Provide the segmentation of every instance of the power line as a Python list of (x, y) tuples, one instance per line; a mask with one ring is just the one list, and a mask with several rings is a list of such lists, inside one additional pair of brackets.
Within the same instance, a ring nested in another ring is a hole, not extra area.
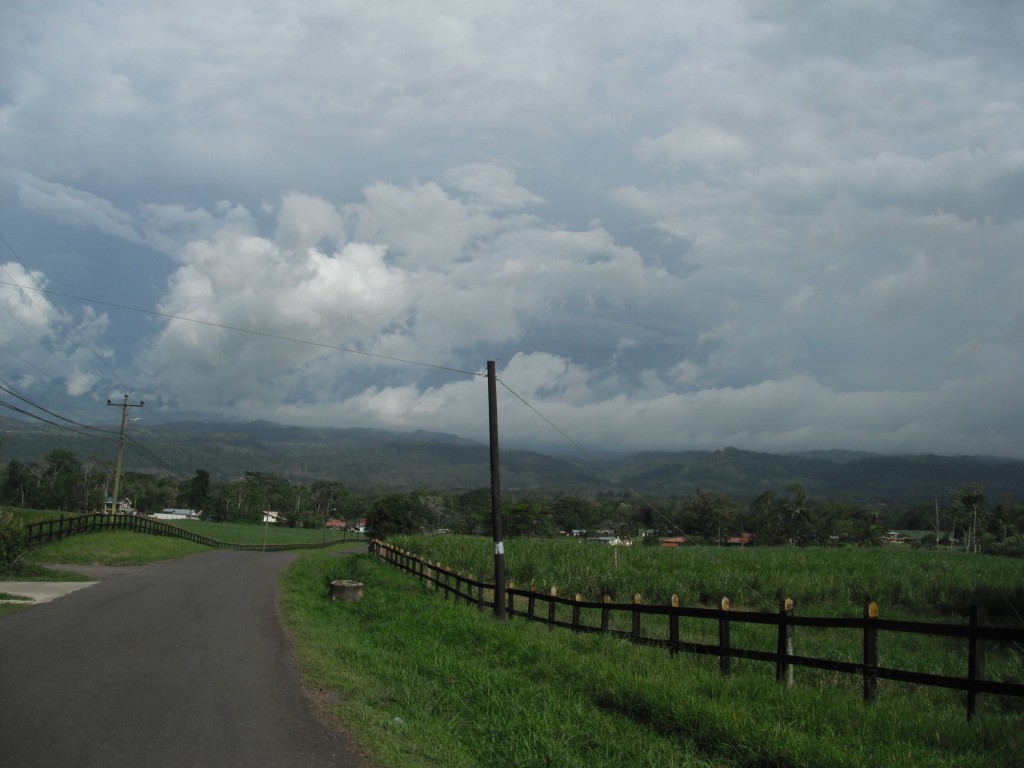
[(0, 391), (3, 391), (13, 396), (24, 403), (33, 407), (53, 417), (72, 425), (103, 434), (114, 434), (111, 431), (81, 423), (72, 419), (63, 416), (39, 404), (18, 392), (7, 382), (0, 378)]
[[(77, 336), (91, 352), (94, 359), (102, 365), (106, 366), (103, 356), (98, 352), (86, 336), (71, 323), (70, 327), (74, 329)], [(22, 268), (27, 276), (35, 282), (31, 272), (10, 243), (0, 233), (0, 240)], [(115, 382), (119, 377), (116, 371), (108, 367), (107, 373), (92, 365), (94, 371), (102, 378), (107, 377)], [(36, 342), (53, 357), (53, 352), (46, 347), (37, 337), (5, 308), (8, 313), (17, 321)], [(55, 327), (70, 347), (72, 343), (65, 330), (65, 324), (59, 322)], [(35, 290), (46, 293), (37, 283), (35, 287), (21, 286), (13, 282), (5, 283), (26, 290)], [(44, 314), (48, 314), (47, 310), (34, 302), (29, 294), (25, 297)], [(60, 320), (64, 320), (63, 313), (60, 309), (56, 307)], [(10, 279), (9, 273), (0, 267), (0, 271)]]
[[(608, 466), (591, 455), (589, 451), (565, 432), (523, 397), (509, 387), (501, 378), (497, 379), (507, 391), (575, 447), (593, 464), (601, 468), (610, 477), (612, 473)], [(623, 487), (669, 525), (670, 530), (674, 529), (683, 535), (681, 527), (670, 519), (640, 493), (623, 480), (617, 478), (615, 482)]]

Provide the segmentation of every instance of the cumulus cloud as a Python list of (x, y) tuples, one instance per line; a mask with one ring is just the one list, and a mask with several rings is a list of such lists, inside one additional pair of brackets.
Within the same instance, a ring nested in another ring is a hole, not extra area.
[[(66, 261), (89, 263), (80, 291), (108, 297), (111, 273), (123, 280), (117, 295), (157, 294), (156, 311), (189, 319), (148, 321), (115, 350), (155, 403), (220, 417), (426, 429), (481, 435), (481, 386), (473, 373), (498, 358), (504, 382), (576, 439), (610, 448), (861, 448), (866, 450), (1021, 453), (1023, 268), (1024, 62), (1017, 54), (1023, 16), (1010, 4), (807, 4), (740, 0), (709, 4), (589, 2), (585, 8), (530, 1), (449, 7), (280, 4), (271, 9), (189, 2), (172, 10), (105, 0), (88, 4), (25, 5), (6, 13), (0, 57), (7, 78), (0, 97), (0, 190), (35, 274), (60, 289)], [(563, 439), (513, 396), (502, 411), (508, 440)], [(46, 338), (53, 321), (11, 293), (9, 310)], [(99, 348), (123, 326), (79, 315)], [(67, 376), (75, 392), (99, 392), (99, 378)], [(156, 255), (135, 273), (109, 267), (141, 254)], [(4, 327), (9, 341), (31, 350), (30, 337)], [(30, 231), (40, 222), (53, 230), (46, 241)], [(111, 255), (118, 240), (135, 250)]]

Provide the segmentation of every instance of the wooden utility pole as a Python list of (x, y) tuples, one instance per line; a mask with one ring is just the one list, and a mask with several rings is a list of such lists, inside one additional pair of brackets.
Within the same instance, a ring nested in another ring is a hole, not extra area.
[(488, 361), (487, 368), (489, 412), (491, 494), (495, 573), (494, 609), (496, 618), (506, 619), (505, 594), (506, 586), (500, 488), (497, 395), (495, 365), (494, 361)]
[(134, 407), (144, 407), (144, 400), (134, 404), (128, 402), (128, 394), (125, 394), (123, 404), (116, 404), (108, 399), (107, 406), (117, 406), (122, 408), (122, 415), (113, 490), (109, 514), (116, 514), (118, 506), (118, 500), (120, 476), (122, 468), (123, 451), (128, 410)]

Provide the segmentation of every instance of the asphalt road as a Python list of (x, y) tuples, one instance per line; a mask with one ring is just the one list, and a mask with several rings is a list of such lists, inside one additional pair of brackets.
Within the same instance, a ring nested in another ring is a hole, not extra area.
[(294, 554), (217, 551), (128, 571), (58, 599), (0, 618), (0, 767), (155, 768), (166, 766), (197, 768), (347, 767), (363, 765), (341, 732), (318, 721), (303, 693), (286, 635), (277, 618), (275, 603), (276, 578)]

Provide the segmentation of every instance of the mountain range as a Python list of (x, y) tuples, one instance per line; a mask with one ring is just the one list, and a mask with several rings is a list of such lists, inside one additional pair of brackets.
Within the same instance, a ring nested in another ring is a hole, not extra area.
[[(641, 452), (626, 455), (570, 458), (526, 450), (500, 450), (502, 493), (515, 496), (612, 495), (634, 493), (653, 498), (683, 497), (704, 489), (722, 491), (745, 503), (768, 490), (782, 493), (790, 484), (799, 483), (811, 499), (883, 504), (907, 507), (944, 501), (951, 490), (969, 482), (983, 484), (989, 503), (998, 503), (1008, 496), (1024, 500), (1024, 461), (983, 456), (883, 455), (843, 450), (826, 450), (787, 454), (773, 454), (726, 448), (715, 451)], [(191, 477), (198, 468), (208, 471), (215, 483), (240, 479), (246, 471), (261, 471), (305, 483), (320, 480), (338, 481), (355, 491), (371, 493), (422, 488), (451, 491), (485, 488), (490, 482), (489, 447), (483, 443), (448, 434), (420, 431), (407, 433), (373, 429), (293, 427), (258, 421), (246, 423), (181, 422), (147, 427), (131, 424), (124, 453), (124, 470)], [(108, 428), (67, 429), (34, 422), (0, 419), (0, 461), (40, 461), (53, 449), (71, 450), (82, 462), (114, 463), (119, 435)]]

